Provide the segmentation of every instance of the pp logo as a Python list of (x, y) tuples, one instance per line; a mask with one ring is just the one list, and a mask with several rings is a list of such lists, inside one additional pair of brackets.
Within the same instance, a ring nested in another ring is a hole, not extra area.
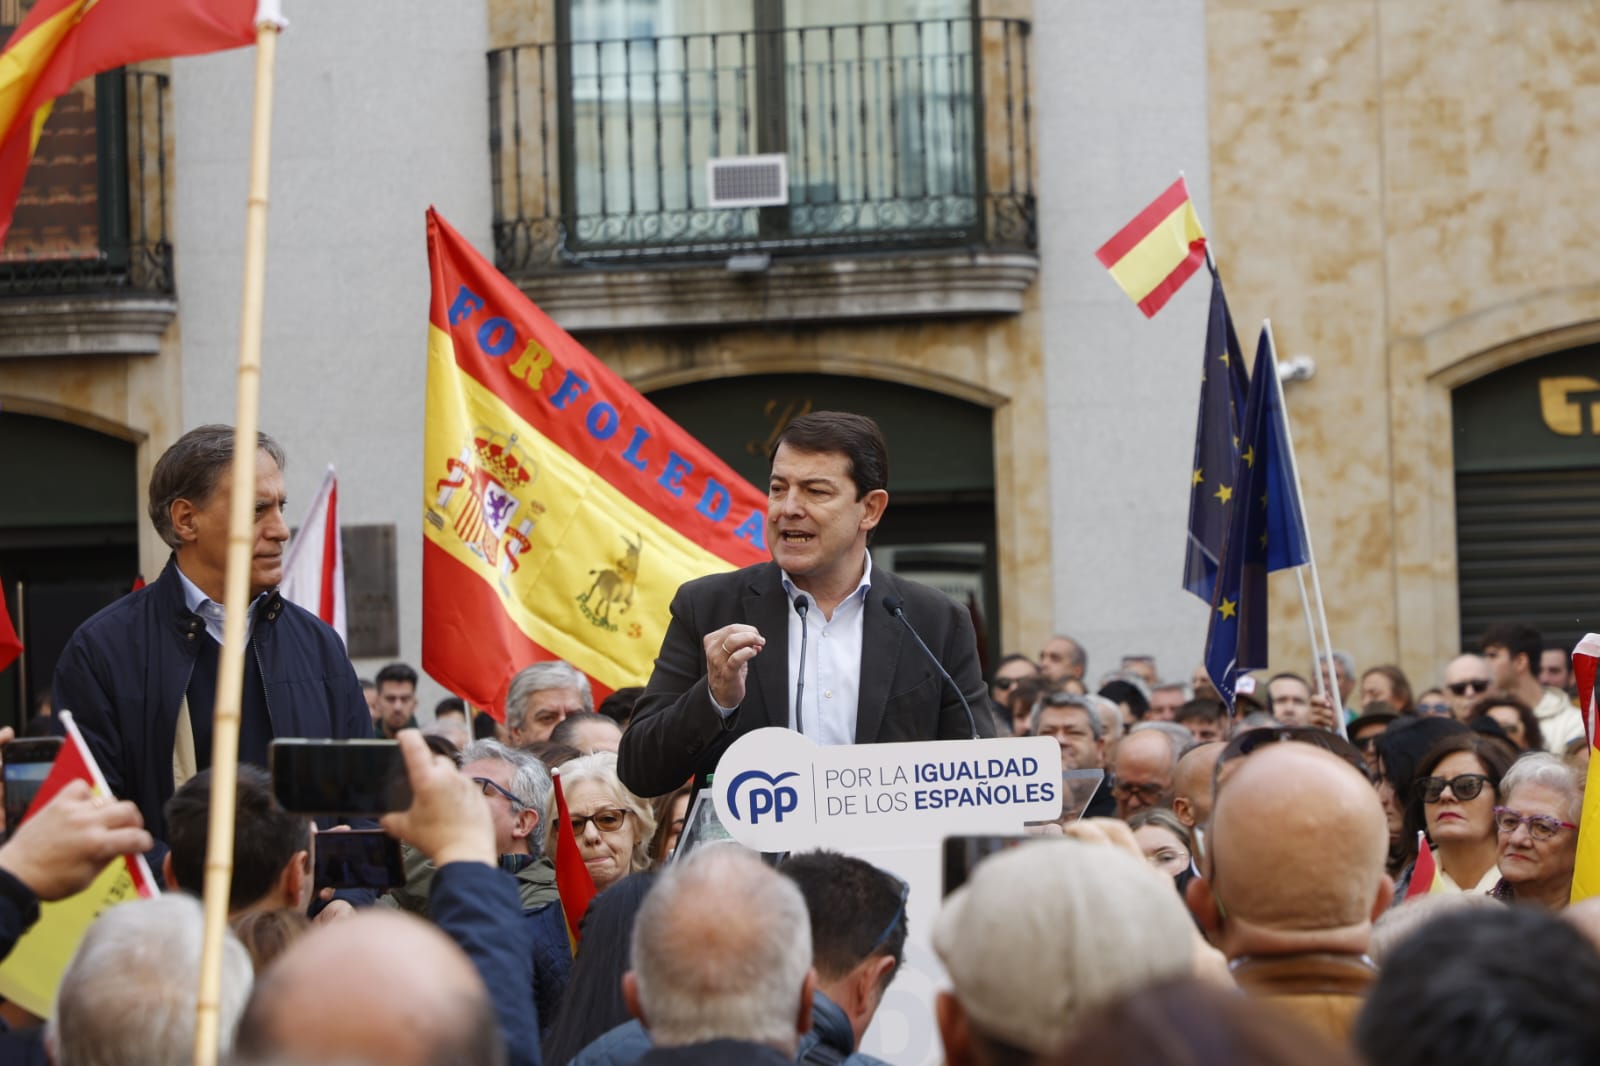
[[(773, 776), (761, 770), (748, 770), (736, 776), (727, 789), (726, 798), (728, 809), (735, 819), (746, 820), (752, 825), (759, 825), (763, 816), (770, 816), (773, 822), (782, 822), (785, 815), (795, 811), (799, 803), (798, 791), (793, 787), (782, 783), (788, 779), (800, 776), (795, 770)], [(747, 805), (748, 819), (740, 813), (738, 795), (743, 787)]]

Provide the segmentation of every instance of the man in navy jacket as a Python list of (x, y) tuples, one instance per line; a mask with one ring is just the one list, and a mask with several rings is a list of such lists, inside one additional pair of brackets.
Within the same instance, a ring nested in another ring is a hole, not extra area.
[[(73, 712), (113, 793), (135, 802), (154, 836), (164, 838), (163, 806), (178, 785), (211, 763), (213, 713), (220, 655), (233, 439), (232, 427), (211, 424), (187, 432), (158, 459), (150, 481), (149, 513), (156, 530), (174, 553), (157, 581), (113, 603), (80, 626), (62, 653), (54, 677), (54, 706)], [(279, 594), (288, 529), (284, 519), (283, 451), (273, 439), (261, 433), (256, 458), (254, 539), (249, 577), (250, 605), (239, 740), (239, 760), (265, 766), (269, 741), (280, 737), (367, 738), (372, 736), (370, 712), (341, 640), (328, 625)]]

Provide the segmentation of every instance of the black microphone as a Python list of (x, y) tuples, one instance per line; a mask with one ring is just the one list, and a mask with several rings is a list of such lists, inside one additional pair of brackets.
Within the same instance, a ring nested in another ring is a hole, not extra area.
[(883, 601), (884, 609), (901, 622), (942, 677), (956, 693), (966, 712), (972, 733), (971, 740), (981, 739), (969, 703), (957, 684), (939, 660), (929, 648), (906, 617), (901, 599), (895, 596), (886, 596)]
[(803, 732), (802, 705), (805, 678), (804, 677), (808, 633), (807, 614), (809, 607), (809, 600), (804, 594), (796, 596), (793, 604), (802, 624), (802, 643), (800, 652), (795, 701), (795, 727), (797, 732)]

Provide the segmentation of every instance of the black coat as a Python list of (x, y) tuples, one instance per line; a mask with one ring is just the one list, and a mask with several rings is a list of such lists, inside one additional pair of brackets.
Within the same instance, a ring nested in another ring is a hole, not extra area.
[[(53, 705), (72, 713), (113, 793), (138, 805), (148, 829), (159, 839), (164, 837), (163, 806), (174, 790), (172, 762), (179, 712), (194, 668), (199, 639), (205, 636), (204, 621), (187, 609), (182, 583), (173, 558), (156, 581), (101, 610), (78, 628), (61, 654), (53, 679)], [(351, 739), (372, 737), (371, 718), (355, 671), (335, 630), (276, 591), (257, 604), (248, 653), (256, 656), (261, 672), (272, 736)]]
[[(784, 591), (780, 567), (769, 561), (737, 571), (704, 577), (682, 585), (673, 599), (669, 626), (651, 677), (620, 743), (618, 773), (625, 786), (640, 796), (670, 793), (693, 775), (701, 786), (729, 745), (745, 733), (768, 726), (788, 726), (790, 714), (786, 633), (793, 606)], [(885, 597), (898, 596), (904, 603), (904, 614), (966, 695), (980, 736), (994, 737), (994, 724), (977, 656), (974, 630), (968, 612), (938, 591), (875, 567), (864, 610), (860, 682), (855, 741), (861, 743), (971, 738), (973, 727), (959, 697), (943, 679), (899, 621), (883, 608)], [(751, 624), (768, 640), (765, 647), (749, 664), (744, 701), (725, 722), (710, 700), (703, 643), (705, 635), (733, 623)]]

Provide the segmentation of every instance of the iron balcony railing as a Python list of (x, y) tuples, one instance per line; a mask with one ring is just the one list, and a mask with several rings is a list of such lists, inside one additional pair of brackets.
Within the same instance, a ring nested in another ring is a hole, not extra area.
[(150, 71), (120, 70), (96, 76), (92, 84), (59, 97), (41, 134), (0, 257), (0, 296), (131, 292), (169, 294), (174, 290), (173, 256), (168, 231), (166, 195), (168, 75)]
[[(488, 56), (494, 238), (498, 265), (511, 274), (538, 274), (571, 265), (710, 259), (744, 253), (840, 253), (957, 246), (1031, 250), (1036, 244), (1027, 22), (1000, 18), (960, 18), (522, 45), (493, 51)], [(787, 205), (720, 209), (709, 204), (707, 160), (770, 153), (787, 157)]]

